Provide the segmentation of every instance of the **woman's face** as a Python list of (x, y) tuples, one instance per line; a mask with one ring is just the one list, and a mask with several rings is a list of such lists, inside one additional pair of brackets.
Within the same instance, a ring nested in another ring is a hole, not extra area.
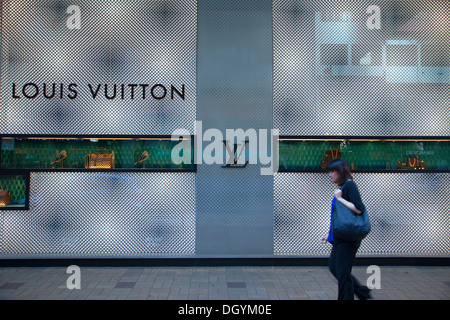
[(329, 174), (332, 184), (333, 183), (337, 184), (339, 180), (339, 175), (337, 171), (330, 171)]

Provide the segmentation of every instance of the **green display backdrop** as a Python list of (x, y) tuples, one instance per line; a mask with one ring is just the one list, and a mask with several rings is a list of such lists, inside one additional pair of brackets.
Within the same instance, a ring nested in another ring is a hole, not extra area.
[[(177, 169), (184, 170), (193, 168), (193, 141), (185, 139), (186, 149), (191, 151), (191, 164), (174, 164), (171, 159), (171, 154), (174, 147), (181, 142), (177, 141), (165, 140), (141, 140), (131, 139), (111, 140), (103, 139), (99, 140), (81, 139), (18, 139), (4, 138), (2, 152), (2, 169), (56, 169), (60, 168), (71, 169), (81, 169), (85, 168), (85, 156), (89, 154), (94, 154), (101, 148), (105, 148), (108, 153), (114, 152), (115, 168), (120, 169)], [(51, 163), (56, 160), (63, 149), (67, 152), (67, 157), (63, 160), (52, 165)], [(135, 165), (141, 157), (144, 151), (148, 151), (148, 159)], [(183, 157), (183, 149), (179, 154)], [(104, 154), (104, 149), (99, 152)]]
[(413, 158), (417, 156), (424, 164), (426, 170), (446, 170), (450, 169), (450, 164), (449, 141), (353, 141), (342, 141), (280, 140), (279, 149), (280, 154), (279, 161), (280, 170), (301, 170), (320, 169), (322, 161), (326, 154), (327, 150), (341, 150), (341, 158), (345, 160), (352, 169), (380, 169), (378, 170), (386, 169), (391, 170), (396, 169), (398, 164), (407, 163), (408, 158)]
[(5, 190), (9, 192), (11, 196), (11, 203), (7, 206), (24, 206), (26, 199), (26, 176), (20, 175), (13, 175), (9, 176), (5, 175), (0, 175), (0, 186)]

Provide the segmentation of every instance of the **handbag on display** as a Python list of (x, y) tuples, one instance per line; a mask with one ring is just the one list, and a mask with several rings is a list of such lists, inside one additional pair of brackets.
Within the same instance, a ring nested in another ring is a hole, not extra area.
[[(102, 147), (103, 148), (99, 148), (95, 154), (86, 155), (85, 158), (85, 168), (94, 169), (110, 169), (114, 168), (114, 150), (110, 153), (108, 153), (106, 149)], [(104, 150), (104, 153), (100, 153), (101, 150)]]
[(337, 149), (335, 150), (327, 150), (325, 155), (324, 159), (321, 164), (321, 169), (325, 169), (327, 164), (332, 160), (336, 158), (340, 158), (341, 156), (341, 150)]
[(11, 201), (11, 195), (9, 191), (2, 189), (4, 188), (0, 186), (0, 206), (4, 206), (8, 205)]
[(354, 241), (359, 241), (367, 236), (371, 229), (371, 225), (366, 208), (362, 214), (357, 214), (352, 211), (339, 201), (335, 201), (333, 209), (332, 217), (331, 222), (331, 229), (334, 235), (345, 240)]

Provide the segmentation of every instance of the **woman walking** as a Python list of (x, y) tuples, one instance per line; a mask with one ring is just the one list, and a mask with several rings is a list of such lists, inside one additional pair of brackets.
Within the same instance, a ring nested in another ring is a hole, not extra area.
[[(357, 279), (351, 273), (354, 259), (362, 241), (348, 241), (333, 235), (330, 225), (328, 236), (322, 238), (322, 243), (328, 242), (332, 244), (332, 249), (329, 260), (329, 269), (338, 281), (338, 300), (354, 300), (354, 294), (361, 300), (371, 299), (370, 290), (367, 286), (361, 285)], [(342, 158), (336, 158), (327, 164), (326, 169), (329, 174), (331, 181), (339, 187), (335, 190), (331, 210), (331, 215), (333, 212), (333, 208), (335, 201), (340, 201), (343, 205), (357, 214), (363, 214), (365, 207), (361, 200), (358, 188), (354, 181), (348, 165)]]

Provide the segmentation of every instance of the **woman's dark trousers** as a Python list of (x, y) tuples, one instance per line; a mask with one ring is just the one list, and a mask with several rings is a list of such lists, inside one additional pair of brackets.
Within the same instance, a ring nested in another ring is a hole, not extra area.
[(360, 300), (369, 299), (369, 288), (360, 284), (358, 280), (353, 276), (351, 275), (352, 267), (356, 253), (359, 248), (361, 241), (348, 241), (335, 236), (333, 245), (329, 261), (329, 268), (331, 272), (336, 278), (338, 281), (338, 300), (354, 300), (355, 293)]

